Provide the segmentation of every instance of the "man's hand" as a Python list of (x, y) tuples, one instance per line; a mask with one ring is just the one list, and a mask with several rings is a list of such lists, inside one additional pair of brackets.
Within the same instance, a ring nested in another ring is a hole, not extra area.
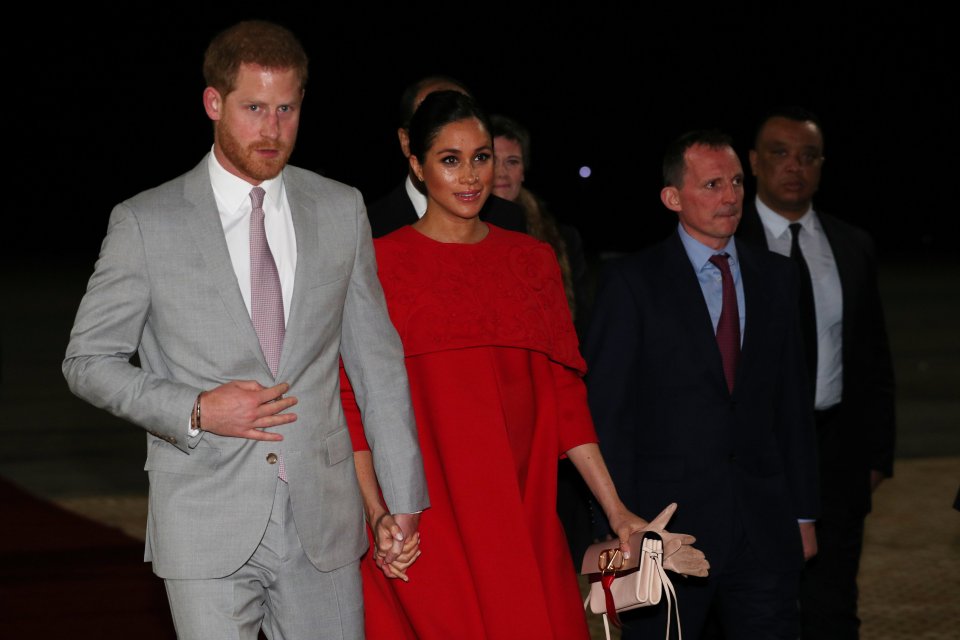
[(401, 554), (404, 547), (404, 541), (417, 533), (419, 523), (420, 513), (414, 514), (393, 514), (392, 517), (401, 530), (400, 537), (394, 536), (392, 547), (385, 557), (385, 562), (391, 563)]
[(816, 555), (818, 550), (815, 526), (815, 522), (801, 522), (799, 525), (802, 542), (804, 560), (808, 561)]
[(201, 426), (203, 430), (222, 436), (243, 438), (266, 441), (279, 441), (283, 439), (283, 435), (263, 431), (262, 429), (290, 423), (297, 419), (296, 413), (280, 413), (298, 403), (295, 397), (282, 397), (289, 388), (289, 384), (283, 383), (266, 389), (256, 381), (246, 380), (229, 382), (201, 394)]
[(388, 578), (399, 578), (406, 582), (410, 580), (404, 571), (420, 556), (419, 543), (419, 532), (405, 533), (398, 521), (416, 515), (418, 520), (418, 514), (402, 514), (392, 515), (385, 512), (379, 516), (372, 528), (374, 536), (375, 546), (373, 550), (375, 560), (377, 565)]

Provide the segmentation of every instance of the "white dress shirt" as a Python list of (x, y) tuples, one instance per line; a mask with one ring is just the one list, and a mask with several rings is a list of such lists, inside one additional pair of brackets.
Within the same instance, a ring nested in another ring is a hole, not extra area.
[(422, 193), (417, 189), (408, 173), (405, 183), (406, 192), (414, 208), (418, 218), (422, 218), (426, 211), (428, 203), (427, 196)]
[[(815, 309), (817, 337), (817, 361), (815, 409), (826, 409), (840, 402), (842, 394), (842, 331), (843, 311), (842, 288), (833, 252), (822, 226), (815, 212), (810, 208), (798, 221), (802, 227), (798, 240), (811, 277)], [(792, 237), (789, 227), (791, 221), (770, 209), (757, 196), (756, 205), (770, 250), (785, 256), (790, 256)]]
[[(251, 314), (251, 294), (249, 228), (252, 205), (250, 191), (254, 188), (251, 184), (224, 169), (211, 149), (208, 159), (208, 170), (231, 261), (247, 311)], [(289, 316), (293, 290), (297, 256), (295, 230), (281, 175), (276, 178), (264, 181), (259, 185), (265, 192), (263, 204), (265, 234), (277, 268), (281, 286), (285, 323)], [(191, 427), (192, 421), (188, 421), (188, 436), (195, 439), (201, 432)]]
[[(221, 166), (212, 150), (208, 162), (210, 178), (231, 260), (247, 311), (251, 314), (251, 294), (249, 240), (249, 228), (252, 205), (250, 195), (253, 185), (230, 173)], [(265, 217), (264, 223), (267, 240), (277, 268), (281, 285), (285, 319), (289, 319), (297, 257), (296, 240), (292, 217), (281, 175), (275, 178), (263, 181), (259, 186), (265, 190), (263, 206)]]

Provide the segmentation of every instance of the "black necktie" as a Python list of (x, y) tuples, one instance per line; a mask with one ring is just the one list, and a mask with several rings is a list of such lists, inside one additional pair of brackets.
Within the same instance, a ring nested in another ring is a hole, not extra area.
[(816, 386), (817, 362), (817, 350), (818, 344), (815, 307), (811, 275), (799, 244), (799, 234), (803, 227), (800, 223), (790, 223), (789, 228), (792, 235), (790, 255), (797, 265), (800, 273), (800, 295), (799, 308), (801, 319), (801, 328), (809, 376), (812, 383), (811, 390), (815, 392)]

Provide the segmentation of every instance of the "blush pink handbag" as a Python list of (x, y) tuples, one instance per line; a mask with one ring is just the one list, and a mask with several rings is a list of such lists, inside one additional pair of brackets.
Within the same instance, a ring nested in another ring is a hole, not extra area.
[(625, 559), (616, 540), (591, 545), (586, 551), (581, 573), (589, 576), (591, 583), (590, 592), (584, 604), (595, 614), (602, 614), (606, 636), (610, 638), (609, 624), (611, 620), (616, 627), (621, 627), (618, 613), (642, 607), (658, 605), (665, 598), (668, 607), (666, 637), (669, 640), (671, 621), (676, 611), (678, 638), (683, 639), (675, 590), (663, 567), (663, 542), (656, 533), (641, 531), (630, 536), (630, 547), (634, 550), (631, 558)]
[(682, 640), (676, 592), (665, 570), (669, 570), (684, 575), (704, 577), (708, 575), (709, 563), (702, 552), (691, 546), (696, 541), (692, 535), (668, 533), (664, 528), (677, 509), (676, 503), (672, 503), (644, 528), (632, 534), (628, 542), (633, 555), (625, 559), (616, 540), (595, 543), (586, 549), (580, 574), (588, 576), (591, 584), (590, 592), (584, 603), (593, 613), (602, 614), (606, 636), (610, 639), (609, 620), (617, 627), (621, 626), (618, 613), (642, 607), (658, 605), (663, 598), (668, 602), (666, 637), (669, 640), (672, 617), (676, 616), (678, 637)]

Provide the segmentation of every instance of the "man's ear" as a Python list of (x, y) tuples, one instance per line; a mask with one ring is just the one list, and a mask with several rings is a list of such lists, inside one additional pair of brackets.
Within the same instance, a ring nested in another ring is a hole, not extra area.
[(400, 127), (397, 129), (397, 133), (401, 149), (405, 157), (410, 158), (411, 156), (410, 149), (409, 132), (406, 128)]
[(757, 166), (758, 154), (756, 150), (749, 150), (749, 162), (751, 167), (751, 171), (753, 176), (757, 176)]
[(669, 209), (676, 212), (680, 212), (682, 209), (679, 194), (679, 189), (674, 186), (666, 186), (661, 191), (661, 202)]
[(222, 116), (223, 102), (221, 95), (214, 87), (207, 87), (203, 93), (203, 102), (206, 113), (211, 120), (216, 121), (220, 120)]

